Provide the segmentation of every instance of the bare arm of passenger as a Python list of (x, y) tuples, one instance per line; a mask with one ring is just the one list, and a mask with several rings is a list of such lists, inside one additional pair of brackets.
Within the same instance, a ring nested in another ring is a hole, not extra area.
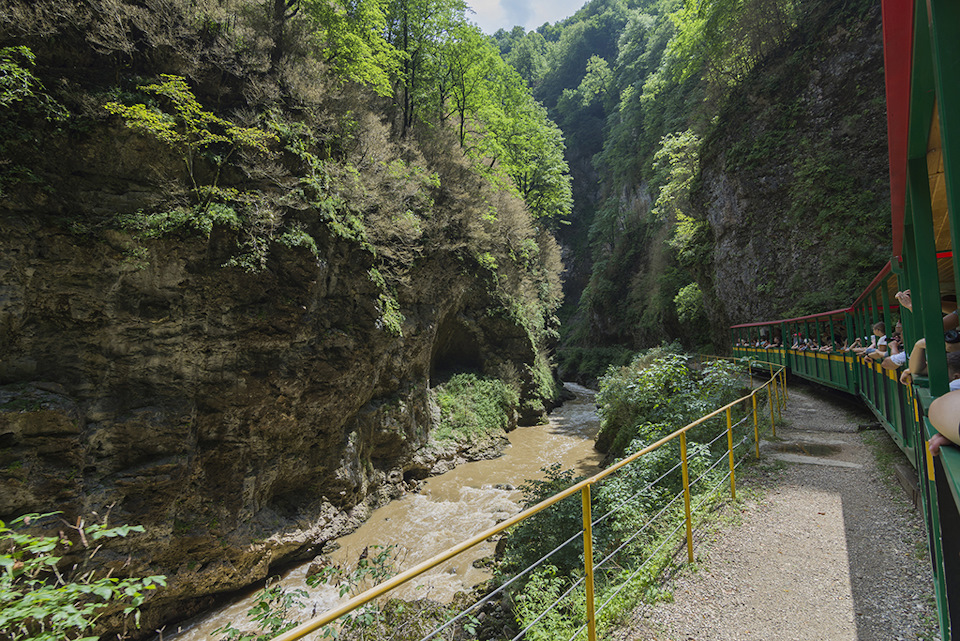
[(960, 389), (939, 397), (931, 403), (928, 414), (931, 424), (939, 433), (930, 439), (928, 446), (931, 453), (937, 455), (941, 446), (950, 444), (955, 445), (960, 443)]
[(945, 332), (953, 329), (957, 329), (960, 324), (960, 316), (956, 310), (948, 314), (944, 315), (943, 320), (943, 327)]
[(910, 354), (908, 364), (908, 368), (913, 375), (924, 375), (926, 372), (925, 339), (921, 338), (915, 344)]

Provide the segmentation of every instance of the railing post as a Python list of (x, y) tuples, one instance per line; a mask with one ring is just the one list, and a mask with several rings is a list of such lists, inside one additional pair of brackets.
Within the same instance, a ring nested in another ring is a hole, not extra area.
[(779, 373), (774, 377), (777, 381), (778, 385), (778, 402), (777, 406), (778, 412), (778, 418), (782, 421), (782, 410), (785, 406), (786, 400), (786, 394), (785, 385), (780, 380)]
[(731, 498), (736, 499), (735, 473), (735, 462), (733, 448), (732, 421), (732, 415), (731, 408), (727, 408), (726, 413), (727, 425), (728, 454), (730, 474)]
[(690, 491), (686, 436), (686, 432), (682, 432), (680, 436), (681, 459), (682, 465), (682, 477), (684, 497), (686, 522), (686, 533), (688, 553), (688, 562), (692, 564), (694, 560), (692, 534), (691, 499)]
[(588, 484), (582, 489), (582, 508), (584, 535), (584, 548), (585, 580), (587, 615), (588, 641), (596, 641), (596, 628), (594, 594), (593, 556), (592, 543), (592, 527), (591, 504), (590, 485)]
[(789, 396), (787, 386), (787, 378), (786, 369), (782, 367), (780, 374), (782, 377), (782, 385), (784, 400), (785, 403), (789, 400)]
[(752, 408), (754, 427), (755, 444), (756, 452), (756, 457), (760, 459), (759, 440), (758, 418), (756, 394), (751, 394), (752, 404)]
[(770, 409), (770, 420), (772, 432), (772, 436), (776, 436), (776, 429), (774, 413), (774, 392), (772, 388), (772, 382), (768, 386), (768, 398)]
[(776, 403), (779, 404), (779, 391), (776, 378), (772, 376), (768, 382), (776, 400)]

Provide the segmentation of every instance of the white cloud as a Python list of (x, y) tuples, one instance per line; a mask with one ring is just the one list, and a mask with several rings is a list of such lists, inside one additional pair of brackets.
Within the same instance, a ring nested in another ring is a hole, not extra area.
[(546, 22), (554, 23), (570, 16), (582, 7), (586, 0), (468, 0), (468, 4), (475, 12), (472, 18), (485, 33), (492, 34), (502, 27), (508, 31), (518, 24), (528, 30), (533, 30)]

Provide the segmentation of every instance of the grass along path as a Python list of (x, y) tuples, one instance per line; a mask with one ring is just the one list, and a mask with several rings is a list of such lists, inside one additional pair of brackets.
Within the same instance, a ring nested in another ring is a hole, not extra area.
[[(790, 385), (790, 399), (777, 437), (764, 443), (761, 462), (738, 472), (738, 501), (722, 508), (720, 521), (703, 527), (696, 533), (695, 564), (680, 566), (664, 587), (673, 598), (638, 608), (624, 627), (607, 638), (617, 641), (878, 641), (939, 639), (923, 521), (894, 478), (893, 463), (906, 460), (883, 430), (860, 431), (877, 421), (860, 402), (802, 382)], [(684, 548), (677, 563), (686, 561)]]

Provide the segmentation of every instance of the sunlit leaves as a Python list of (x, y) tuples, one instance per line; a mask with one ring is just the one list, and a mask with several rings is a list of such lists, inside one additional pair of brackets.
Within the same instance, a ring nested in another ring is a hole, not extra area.
[(201, 186), (196, 181), (195, 163), (197, 155), (202, 152), (214, 152), (210, 159), (219, 169), (238, 148), (246, 148), (263, 153), (269, 152), (268, 143), (276, 139), (275, 135), (257, 128), (242, 127), (203, 109), (183, 77), (163, 74), (161, 78), (162, 82), (138, 87), (141, 91), (164, 99), (169, 110), (143, 104), (127, 105), (110, 101), (103, 106), (106, 110), (123, 118), (127, 126), (135, 130), (152, 136), (169, 146), (177, 153), (186, 165), (198, 202), (204, 210), (211, 201), (210, 195), (216, 191), (218, 172), (210, 186)]
[(764, 54), (782, 41), (797, 19), (795, 2), (778, 0), (686, 0), (684, 6), (670, 16), (677, 29), (677, 35), (669, 46), (677, 78), (681, 80), (701, 71), (714, 87), (726, 87), (739, 82)]
[(343, 79), (367, 85), (383, 97), (392, 94), (392, 80), (399, 71), (403, 55), (384, 38), (387, 25), (387, 0), (304, 0), (303, 5), (306, 13), (314, 22), (317, 28), (315, 36), (323, 58), (333, 64), (334, 68)]
[[(0, 627), (11, 641), (35, 641), (94, 640), (100, 637), (87, 635), (105, 609), (116, 604), (124, 605), (122, 613), (138, 615), (138, 609), (150, 591), (166, 585), (166, 577), (125, 578), (101, 576), (80, 566), (67, 570), (58, 569), (62, 556), (74, 544), (62, 535), (54, 537), (25, 532), (24, 528), (53, 516), (32, 514), (17, 518), (8, 525), (0, 521), (0, 616)], [(125, 537), (132, 532), (144, 532), (142, 526), (122, 526), (110, 528), (102, 524), (86, 525), (81, 521), (68, 527), (77, 533), (84, 548), (92, 541), (107, 538)], [(97, 550), (81, 549), (85, 561)]]
[(683, 212), (689, 215), (689, 196), (690, 188), (699, 168), (699, 157), (700, 139), (691, 129), (687, 131), (664, 135), (661, 141), (661, 146), (654, 156), (654, 169), (663, 182), (653, 210), (654, 215), (659, 219), (670, 221)]

